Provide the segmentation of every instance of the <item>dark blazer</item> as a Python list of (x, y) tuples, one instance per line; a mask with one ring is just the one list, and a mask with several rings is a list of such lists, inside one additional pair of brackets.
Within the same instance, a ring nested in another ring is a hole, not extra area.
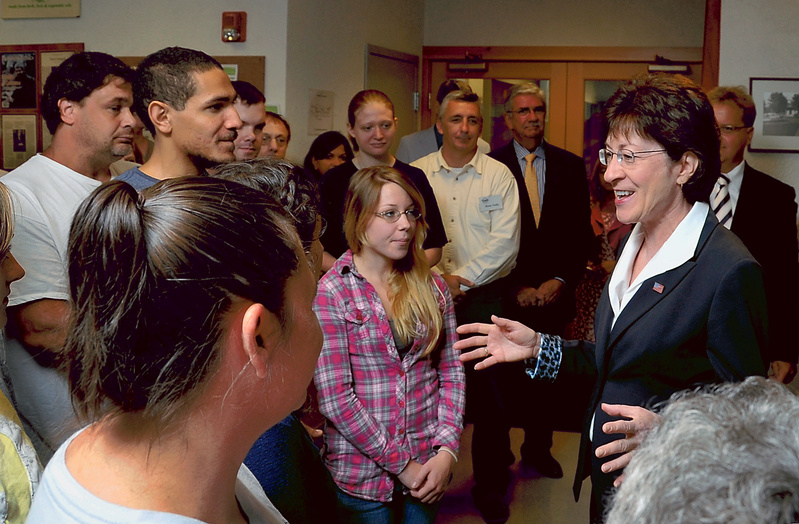
[(736, 234), (763, 268), (769, 306), (770, 338), (766, 355), (769, 361), (779, 360), (796, 363), (799, 358), (799, 346), (796, 342), (791, 325), (799, 288), (799, 272), (797, 236), (797, 207), (794, 188), (745, 164), (741, 190), (734, 214), (731, 230)]
[[(584, 421), (577, 475), (574, 486), (575, 498), (579, 495), (581, 482), (590, 472), (594, 489), (609, 487), (616, 475), (604, 475), (599, 468), (606, 460), (595, 459), (593, 452), (597, 447), (617, 439), (620, 435), (605, 435), (600, 428), (612, 418), (597, 408), (600, 402), (650, 407), (669, 398), (675, 392), (699, 385), (728, 381), (738, 381), (749, 375), (765, 375), (765, 366), (759, 351), (767, 341), (767, 311), (761, 268), (737, 237), (719, 224), (713, 212), (709, 210), (693, 258), (676, 268), (646, 280), (625, 308), (611, 330), (612, 313), (606, 284), (597, 309), (595, 325), (597, 340), (596, 345), (584, 342), (564, 342), (563, 356), (557, 382), (592, 375), (597, 380)], [(593, 442), (588, 439), (589, 427), (594, 413)]]
[(557, 277), (563, 278), (566, 285), (561, 294), (559, 300), (564, 323), (574, 316), (574, 291), (584, 271), (593, 236), (590, 220), (590, 205), (587, 180), (583, 160), (572, 153), (544, 142), (546, 165), (546, 177), (540, 223), (536, 226), (532, 209), (522, 170), (517, 159), (513, 144), (512, 142), (488, 155), (508, 166), (516, 179), (520, 198), (521, 222), (521, 235), (520, 248), (516, 267), (508, 279), (513, 283), (512, 296), (522, 287), (537, 287), (545, 281)]

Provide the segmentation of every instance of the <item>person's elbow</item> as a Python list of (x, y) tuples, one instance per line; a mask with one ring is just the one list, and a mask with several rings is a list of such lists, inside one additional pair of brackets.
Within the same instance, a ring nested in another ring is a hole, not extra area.
[(69, 312), (69, 305), (65, 300), (43, 299), (12, 308), (10, 316), (13, 320), (14, 327), (9, 326), (14, 336), (30, 349), (46, 351), (52, 353), (59, 353), (65, 344), (68, 326)]

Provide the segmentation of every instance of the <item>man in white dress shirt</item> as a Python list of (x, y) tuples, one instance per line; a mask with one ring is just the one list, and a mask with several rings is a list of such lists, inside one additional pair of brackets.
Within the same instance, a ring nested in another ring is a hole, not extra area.
[[(456, 315), (459, 324), (490, 321), (491, 314), (503, 316), (503, 299), (507, 292), (507, 276), (515, 265), (519, 247), (520, 229), (519, 197), (516, 182), (510, 170), (503, 164), (478, 151), (477, 139), (482, 129), (482, 119), (478, 97), (473, 92), (455, 91), (444, 97), (436, 125), (443, 138), (441, 149), (411, 164), (425, 172), (435, 193), (448, 239), (436, 269), (446, 280), (456, 304)], [(513, 456), (509, 449), (507, 410), (497, 408), (512, 392), (507, 388), (516, 383), (512, 376), (524, 374), (512, 366), (500, 366), (475, 373), (473, 365), (467, 364), (467, 416), (474, 424), (472, 454), (476, 486), (472, 491), (475, 503), (487, 522), (505, 522), (509, 515), (506, 494), (510, 481), (509, 467), (513, 462)]]
[(744, 153), (752, 138), (756, 111), (754, 101), (744, 88), (719, 86), (713, 89), (708, 95), (714, 110), (720, 133), (721, 175), (712, 193), (710, 202), (720, 222), (737, 235), (763, 268), (769, 311), (769, 342), (764, 360), (771, 365), (769, 375), (785, 384), (795, 377), (799, 348), (793, 335), (791, 307), (799, 292), (799, 272), (797, 234), (797, 207), (794, 188), (750, 166), (744, 159)]

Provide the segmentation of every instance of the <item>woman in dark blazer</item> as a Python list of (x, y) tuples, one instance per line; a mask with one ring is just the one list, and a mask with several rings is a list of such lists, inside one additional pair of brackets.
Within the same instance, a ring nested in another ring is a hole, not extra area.
[(595, 319), (596, 344), (539, 334), (517, 322), (493, 317), (494, 324), (472, 324), (460, 327), (458, 332), (483, 334), (458, 342), (456, 349), (479, 348), (462, 355), (462, 361), (485, 357), (476, 370), (501, 362), (525, 360), (528, 376), (557, 381), (595, 378), (596, 384), (585, 419), (574, 494), (578, 496), (581, 481), (590, 474), (592, 479), (592, 522), (601, 522), (605, 500), (645, 430), (657, 422), (657, 415), (645, 409), (669, 398), (673, 392), (709, 383), (740, 380), (749, 375), (764, 375), (765, 367), (760, 351), (766, 341), (766, 304), (760, 267), (733, 233), (720, 226), (707, 201), (719, 172), (719, 141), (712, 107), (698, 86), (681, 76), (651, 75), (623, 85), (608, 101), (605, 114), (605, 148), (600, 151), (600, 160), (608, 166), (604, 177), (614, 188), (618, 220), (636, 225), (622, 247), (617, 265), (601, 296)]

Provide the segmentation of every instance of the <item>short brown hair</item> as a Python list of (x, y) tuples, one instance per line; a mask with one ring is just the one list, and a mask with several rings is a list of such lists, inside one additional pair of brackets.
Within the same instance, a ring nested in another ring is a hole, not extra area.
[(718, 86), (707, 93), (711, 104), (716, 104), (729, 101), (741, 108), (743, 112), (743, 124), (747, 127), (753, 127), (756, 117), (756, 106), (753, 99), (747, 91), (744, 86)]

